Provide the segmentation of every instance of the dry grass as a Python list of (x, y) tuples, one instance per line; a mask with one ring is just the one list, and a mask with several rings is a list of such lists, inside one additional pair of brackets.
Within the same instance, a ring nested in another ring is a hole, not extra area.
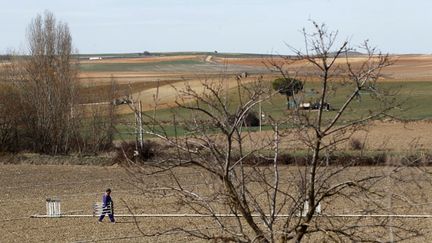
[[(106, 99), (109, 98), (107, 94), (109, 94), (112, 88), (111, 84), (103, 83), (98, 85), (90, 85), (82, 86), (80, 90), (81, 99), (82, 99), (81, 103), (89, 103), (111, 101)], [(129, 84), (125, 83), (120, 83), (116, 85), (116, 89), (117, 97), (118, 98), (145, 90), (153, 89), (159, 86), (166, 86), (180, 81), (162, 81), (160, 82), (134, 82)]]

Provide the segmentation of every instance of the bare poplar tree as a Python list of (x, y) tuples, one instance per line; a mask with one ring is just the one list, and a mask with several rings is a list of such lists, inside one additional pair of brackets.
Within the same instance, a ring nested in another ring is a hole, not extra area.
[(75, 131), (72, 114), (73, 108), (77, 101), (77, 88), (78, 84), (76, 63), (72, 58), (72, 38), (67, 24), (57, 21), (51, 12), (46, 11), (43, 16), (39, 15), (32, 21), (27, 30), (28, 56), (24, 57), (17, 57), (10, 68), (11, 72), (10, 78), (12, 79), (20, 106), (20, 122), (25, 128), (25, 135), (35, 151), (52, 154), (69, 152), (71, 145), (70, 143)]
[[(314, 30), (311, 34), (304, 32), (306, 46), (304, 51), (294, 49), (297, 58), (286, 57), (283, 63), (277, 61), (269, 63), (288, 80), (296, 73), (295, 81), (312, 78), (319, 80), (319, 108), (314, 111), (305, 111), (298, 108), (289, 112), (289, 119), (276, 120), (269, 117), (268, 123), (272, 128), (272, 132), (265, 135), (251, 132), (245, 125), (244, 121), (248, 113), (259, 103), (270, 99), (273, 95), (271, 84), (260, 79), (246, 85), (239, 78), (235, 95), (227, 95), (224, 79), (217, 81), (204, 80), (202, 91), (187, 85), (184, 89), (178, 90), (179, 98), (177, 103), (179, 112), (174, 115), (171, 124), (174, 128), (174, 135), (157, 117), (143, 114), (144, 132), (164, 144), (165, 155), (142, 164), (130, 160), (127, 169), (130, 173), (132, 182), (150, 198), (154, 198), (161, 209), (164, 201), (173, 198), (178, 200), (175, 208), (177, 213), (190, 213), (206, 216), (208, 220), (192, 218), (182, 227), (172, 227), (156, 232), (147, 232), (136, 224), (144, 236), (178, 233), (207, 240), (242, 242), (300, 242), (305, 240), (316, 241), (357, 241), (368, 242), (397, 241), (418, 236), (418, 229), (388, 215), (395, 212), (389, 204), (389, 200), (403, 208), (410, 196), (404, 191), (395, 191), (389, 196), (389, 186), (399, 183), (410, 183), (406, 176), (406, 167), (396, 164), (386, 167), (365, 168), (356, 166), (356, 160), (338, 161), (334, 160), (336, 152), (340, 150), (340, 146), (369, 121), (387, 116), (397, 103), (376, 85), (382, 69), (391, 64), (389, 57), (378, 52), (366, 43), (361, 47), (366, 51), (360, 62), (354, 63), (349, 55), (352, 49), (347, 41), (338, 42), (337, 32), (328, 31), (326, 27), (313, 22)], [(294, 143), (302, 143), (307, 153), (303, 162), (289, 166), (280, 163), (286, 162), (281, 155), (282, 144), (289, 146)], [(366, 92), (377, 101), (367, 114), (346, 117), (347, 112), (362, 93)], [(339, 94), (333, 90), (340, 84), (351, 89), (344, 102), (332, 112), (325, 114), (324, 104)], [(158, 183), (150, 184), (146, 183), (147, 178), (157, 175)], [(298, 67), (297, 63), (301, 63), (303, 72), (293, 71), (291, 67)], [(346, 210), (358, 215), (350, 216), (338, 215)], [(192, 175), (184, 175), (185, 168), (189, 169)], [(363, 217), (371, 214), (382, 215), (377, 217)], [(290, 128), (281, 129), (282, 123)], [(191, 184), (191, 180), (201, 182)]]

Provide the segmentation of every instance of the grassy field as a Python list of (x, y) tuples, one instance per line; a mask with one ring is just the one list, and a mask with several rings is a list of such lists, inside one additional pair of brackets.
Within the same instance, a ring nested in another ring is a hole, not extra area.
[[(143, 102), (147, 115), (153, 115), (152, 105), (153, 95), (156, 91), (156, 87), (160, 85), (160, 96), (162, 107), (155, 112), (157, 119), (166, 122), (165, 127), (169, 135), (185, 133), (181, 128), (174, 129), (170, 124), (175, 114), (178, 121), (191, 119), (192, 115), (189, 111), (180, 109), (174, 106), (176, 94), (171, 85), (175, 84), (176, 88), (181, 88), (183, 81), (193, 81), (195, 86), (199, 88), (199, 81), (208, 77), (199, 75), (206, 75), (216, 80), (221, 77), (213, 74), (229, 71), (228, 80), (231, 89), (229, 102), (231, 110), (235, 110), (239, 102), (238, 97), (235, 93), (236, 87), (235, 74), (244, 71), (251, 71), (251, 73), (259, 73), (264, 70), (262, 55), (206, 53), (189, 53), (158, 53), (153, 56), (147, 57), (140, 56), (136, 53), (116, 54), (90, 55), (80, 57), (101, 56), (105, 59), (93, 61), (83, 61), (80, 65), (82, 73), (81, 79), (83, 86), (80, 91), (83, 97), (82, 103), (104, 102), (109, 101), (110, 75), (119, 80), (118, 91), (119, 96), (142, 93), (140, 98)], [(396, 117), (408, 120), (419, 120), (432, 118), (432, 110), (429, 106), (432, 102), (432, 76), (429, 70), (432, 59), (428, 56), (407, 56), (393, 57), (399, 61), (391, 69), (392, 73), (389, 78), (380, 82), (379, 88), (392, 91), (387, 98), (401, 105), (391, 113)], [(367, 115), (371, 108), (375, 108), (380, 104), (368, 93), (362, 93), (361, 100), (355, 100), (341, 122)], [(286, 98), (282, 95), (277, 94), (270, 100), (262, 103), (262, 110), (266, 117), (271, 116), (278, 119), (283, 119), (289, 115), (286, 106)], [(334, 109), (338, 109), (342, 104), (349, 93), (349, 87), (343, 86), (338, 88), (327, 100)], [(316, 96), (311, 90), (319, 91), (319, 82), (306, 82), (305, 89), (304, 102), (316, 101)], [(135, 121), (133, 116), (127, 108), (125, 104), (120, 109), (121, 119), (125, 121)], [(204, 62), (205, 56), (214, 54), (214, 56), (225, 55), (223, 62)], [(129, 126), (119, 125), (117, 129), (125, 134), (135, 132)], [(324, 114), (326, 119), (334, 116), (336, 111), (329, 111)], [(274, 74), (268, 73), (264, 75), (264, 79), (272, 80)], [(263, 130), (269, 129), (264, 118), (263, 123)], [(313, 116), (317, 111), (304, 111)], [(251, 80), (259, 76), (250, 75)], [(355, 61), (361, 61), (362, 57), (358, 57)], [(127, 138), (134, 138), (129, 135), (123, 135)], [(258, 106), (253, 110), (258, 113)], [(250, 130), (256, 131), (257, 127)]]
[[(391, 94), (385, 97), (390, 100), (394, 100), (396, 104), (402, 104), (399, 108), (395, 109), (392, 114), (399, 118), (411, 120), (416, 120), (432, 118), (432, 111), (431, 107), (432, 101), (432, 82), (384, 82), (379, 85), (380, 89), (391, 91)], [(360, 100), (354, 101), (344, 117), (346, 120), (356, 118), (368, 114), (372, 107), (376, 107), (381, 102), (371, 97), (370, 93), (363, 93)], [(287, 114), (286, 97), (278, 94), (271, 99), (262, 103), (263, 114), (270, 115), (275, 118), (284, 118)], [(170, 121), (173, 119), (173, 114), (177, 114), (179, 119), (190, 119), (191, 115), (189, 111), (177, 108), (172, 108), (168, 109), (161, 109), (157, 111), (156, 115), (159, 120)], [(334, 109), (338, 109), (342, 105), (346, 98), (350, 93), (351, 89), (348, 87), (340, 87), (337, 91), (328, 98), (328, 101)], [(309, 92), (311, 89), (318, 90), (320, 85), (314, 81), (305, 85), (306, 94), (304, 100), (306, 102), (314, 102), (317, 96)], [(239, 104), (238, 97), (234, 88), (230, 94), (229, 104), (233, 112)], [(332, 117), (336, 111), (330, 111), (325, 113), (325, 117)], [(147, 114), (152, 115), (154, 111), (148, 111)], [(253, 109), (258, 113), (258, 106)], [(316, 111), (305, 111), (313, 113)]]
[[(432, 118), (432, 109), (428, 106), (432, 101), (432, 97), (428, 94), (432, 92), (432, 82), (382, 82), (381, 89), (392, 90), (398, 95), (392, 95), (387, 98), (394, 99), (403, 104), (391, 113), (396, 117), (402, 119), (412, 121), (407, 124), (402, 123), (384, 122), (375, 123), (369, 127), (367, 131), (363, 131), (354, 136), (360, 141), (365, 141), (365, 150), (376, 151), (402, 151), (404, 153), (416, 150), (427, 152), (432, 144), (432, 139), (428, 136), (423, 135), (432, 132), (432, 127), (428, 121), (421, 121), (425, 119), (428, 120)], [(168, 109), (160, 109), (155, 112), (146, 110), (145, 114), (149, 116), (156, 115), (156, 118), (164, 122), (163, 127), (168, 136), (183, 136), (187, 131), (180, 125), (177, 127), (172, 126), (174, 118), (178, 122), (188, 121), (193, 117), (198, 117), (188, 110), (177, 108), (172, 108)], [(375, 109), (380, 104), (374, 99), (366, 93), (362, 95), (361, 101), (353, 101), (352, 108), (348, 109), (346, 114), (339, 123), (367, 115), (370, 109)], [(286, 98), (282, 95), (277, 94), (273, 99), (262, 104), (262, 109), (267, 118), (270, 114), (273, 118), (282, 119), (287, 118), (289, 115), (286, 109)], [(271, 136), (271, 128), (264, 118), (262, 128), (263, 132), (259, 132), (259, 127), (247, 128), (243, 130), (253, 132), (253, 139), (256, 141), (261, 141), (261, 137), (267, 137)], [(328, 99), (334, 109), (336, 109), (341, 106), (349, 91), (348, 87), (341, 87), (335, 94)], [(115, 139), (123, 140), (127, 140), (135, 138), (133, 125), (118, 124), (118, 129), (119, 133)], [(290, 142), (283, 142), (282, 147), (288, 149), (290, 154), (300, 149), (305, 149), (304, 146)], [(230, 96), (230, 107), (233, 112), (238, 104), (238, 97), (233, 89)], [(122, 115), (120, 119), (133, 123), (134, 119), (133, 115)], [(318, 89), (318, 83), (308, 83), (305, 90)], [(337, 111), (329, 111), (324, 113), (326, 119), (334, 116)], [(314, 117), (317, 111), (304, 111)], [(295, 139), (295, 137), (289, 136), (282, 139), (287, 141)], [(290, 124), (284, 124), (279, 128), (289, 128)], [(342, 149), (349, 149), (348, 144), (344, 144)], [(315, 98), (311, 95), (305, 99), (312, 99)], [(145, 134), (145, 138), (153, 138), (150, 136)], [(258, 112), (258, 106), (253, 109)], [(209, 128), (210, 133), (215, 132)]]

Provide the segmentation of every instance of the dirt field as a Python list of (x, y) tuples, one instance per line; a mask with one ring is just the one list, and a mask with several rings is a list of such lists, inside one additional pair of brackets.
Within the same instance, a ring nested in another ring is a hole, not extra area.
[[(432, 81), (432, 55), (391, 55), (390, 57), (394, 64), (384, 69), (383, 72), (386, 81)], [(266, 66), (271, 61), (278, 63), (282, 62), (282, 58), (276, 58), (272, 59), (268, 58), (217, 58), (216, 61), (222, 63), (228, 64), (243, 65), (262, 67)], [(359, 56), (357, 57), (350, 57), (350, 61), (355, 65), (355, 64), (365, 60), (365, 57)], [(304, 69), (305, 62), (299, 62), (291, 67), (295, 70), (302, 68)], [(346, 60), (340, 59), (341, 62)]]
[[(359, 131), (353, 134), (352, 138), (357, 139), (364, 144), (365, 151), (388, 151), (405, 154), (424, 152), (429, 153), (431, 152), (432, 142), (432, 137), (425, 134), (432, 134), (432, 123), (428, 121), (409, 122), (405, 123), (399, 122), (391, 122), (373, 122), (367, 129)], [(285, 149), (289, 151), (294, 151), (298, 149), (305, 149), (305, 145), (301, 143), (295, 133), (290, 133), (289, 129), (281, 139), (281, 148)], [(257, 132), (252, 133), (252, 140), (247, 140), (248, 146), (261, 146), (260, 140), (265, 144), (270, 142), (273, 137), (272, 132), (266, 131), (261, 133)], [(349, 142), (348, 140), (347, 142), (340, 145), (340, 149), (350, 149)]]
[[(113, 188), (113, 195), (116, 205), (116, 212), (120, 214), (128, 212), (122, 200), (132, 205), (136, 212), (157, 213), (160, 208), (159, 204), (148, 198), (138, 195), (137, 190), (126, 181), (127, 177), (123, 170), (115, 167), (71, 166), (1, 165), (0, 170), (1, 185), (0, 193), (2, 197), (0, 201), (1, 208), (0, 227), (1, 242), (71, 242), (106, 241), (117, 242), (121, 241), (152, 242), (159, 239), (161, 242), (184, 241), (180, 238), (167, 237), (147, 239), (134, 239), (141, 234), (136, 229), (132, 219), (122, 218), (117, 218), (118, 224), (112, 225), (106, 218), (105, 223), (97, 224), (97, 218), (30, 219), (29, 216), (35, 214), (46, 214), (45, 199), (54, 196), (59, 197), (62, 201), (62, 212), (74, 214), (92, 214), (92, 205), (96, 202), (100, 202), (102, 194), (107, 187)], [(154, 230), (165, 226), (166, 220), (150, 219), (140, 219), (140, 223), (145, 226), (146, 231)], [(165, 204), (167, 214), (170, 210), (169, 204)], [(141, 204), (139, 208), (133, 205), (137, 202)], [(154, 178), (147, 181), (154, 184)], [(181, 219), (173, 223), (182, 223)]]
[[(45, 213), (45, 199), (51, 197), (59, 197), (62, 201), (62, 212), (69, 214), (92, 214), (92, 204), (99, 201), (106, 187), (110, 187), (114, 190), (112, 196), (115, 201), (116, 214), (128, 213), (125, 202), (136, 213), (169, 213), (188, 212), (188, 210), (178, 206), (171, 198), (159, 198), (141, 195), (138, 189), (129, 183), (128, 176), (123, 169), (116, 166), (104, 167), (93, 166), (53, 165), (0, 165), (0, 193), (1, 197), (0, 202), (1, 215), (0, 220), (0, 233), (2, 242), (145, 242), (174, 242), (197, 241), (177, 235), (148, 237), (142, 238), (131, 218), (117, 218), (117, 224), (111, 224), (106, 220), (101, 224), (96, 224), (97, 218), (92, 217), (80, 218), (58, 218), (44, 219), (30, 218), (30, 215)], [(138, 223), (145, 233), (153, 232), (169, 227), (179, 226), (185, 229), (196, 224), (200, 227), (211, 227), (211, 224), (207, 224), (205, 219), (189, 218), (138, 218)], [(425, 197), (407, 187), (398, 186), (393, 189), (395, 193), (411, 191), (411, 198), (413, 206), (395, 210), (399, 213), (430, 214), (430, 195)], [(185, 183), (197, 191), (202, 190), (204, 175), (194, 168), (182, 168), (175, 171)], [(337, 200), (322, 206), (326, 213), (355, 213), (360, 199), (343, 203)], [(416, 225), (427, 235), (412, 242), (423, 242), (428, 239), (432, 240), (431, 229), (427, 225), (432, 224), (432, 219), (408, 219), (403, 222), (409, 225)], [(379, 173), (386, 171), (385, 167), (374, 168), (356, 167), (350, 169), (341, 178), (348, 176), (352, 177), (360, 174)], [(147, 176), (144, 182), (145, 186), (150, 186), (162, 183), (163, 177)], [(291, 173), (295, 172), (297, 168), (283, 168), (283, 178), (288, 180)], [(419, 183), (423, 185), (424, 192), (431, 190), (430, 185), (422, 183), (419, 175)], [(415, 202), (423, 202), (428, 201), (428, 205), (414, 206)], [(413, 170), (409, 173), (419, 173)]]
[(149, 63), (162, 62), (171, 61), (186, 60), (190, 60), (203, 59), (203, 57), (202, 56), (194, 55), (180, 55), (176, 56), (157, 56), (159, 57), (151, 56), (139, 58), (114, 58), (95, 60), (86, 60), (79, 62), (82, 63)]

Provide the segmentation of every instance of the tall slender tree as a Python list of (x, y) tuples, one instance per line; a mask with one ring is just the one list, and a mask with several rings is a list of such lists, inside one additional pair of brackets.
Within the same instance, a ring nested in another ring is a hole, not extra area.
[(77, 69), (72, 59), (72, 38), (67, 24), (57, 21), (52, 12), (46, 11), (43, 16), (39, 14), (30, 24), (27, 31), (27, 38), (29, 57), (18, 61), (16, 68), (18, 75), (14, 75), (15, 81), (17, 87), (19, 101), (23, 112), (22, 121), (27, 131), (26, 135), (31, 137), (32, 147), (36, 151), (52, 154), (69, 152), (72, 136), (74, 129), (73, 108), (77, 101), (77, 88), (78, 84), (77, 75)]

